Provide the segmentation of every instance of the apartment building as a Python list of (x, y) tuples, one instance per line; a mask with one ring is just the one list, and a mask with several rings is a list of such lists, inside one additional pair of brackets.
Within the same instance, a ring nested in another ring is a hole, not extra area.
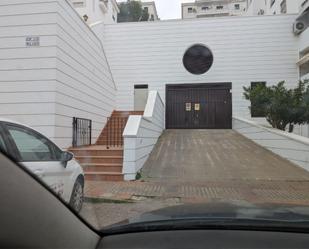
[(117, 23), (117, 16), (119, 12), (119, 9), (116, 0), (70, 0), (73, 5), (75, 9), (80, 15), (84, 20), (86, 22), (90, 25), (91, 25), (97, 22), (103, 22), (107, 24)]
[[(263, 15), (275, 15), (294, 14), (298, 14), (296, 20), (293, 25), (294, 36), (298, 38), (298, 48), (299, 54), (297, 63), (296, 63), (299, 75), (299, 79), (304, 80), (309, 78), (309, 29), (307, 28), (309, 25), (309, 0), (248, 0), (247, 14), (248, 16)], [(296, 128), (297, 133), (304, 136), (309, 136), (309, 129), (308, 125), (302, 125)]]
[(309, 8), (309, 0), (299, 0), (299, 9), (300, 13), (302, 13)]
[(157, 12), (156, 5), (154, 1), (150, 1), (148, 2), (141, 2), (142, 4), (142, 8), (148, 12), (149, 16), (149, 21), (155, 21), (159, 20), (158, 14)]
[[(306, 6), (302, 5), (300, 7), (301, 11), (294, 25), (294, 32), (296, 36), (299, 36), (299, 60), (297, 63), (298, 67), (299, 65), (299, 70), (300, 78), (303, 79), (309, 79), (309, 29), (307, 28), (309, 25), (309, 6), (306, 7), (308, 8), (302, 8)], [(307, 2), (309, 1), (305, 1), (303, 2)]]
[(248, 0), (247, 15), (266, 15), (287, 14), (295, 14), (299, 13), (300, 9), (300, 6), (304, 0)]
[(247, 4), (247, 0), (196, 0), (195, 2), (189, 3), (182, 3), (182, 19), (186, 19), (199, 18), (207, 17), (228, 16), (235, 16), (244, 15), (246, 12)]

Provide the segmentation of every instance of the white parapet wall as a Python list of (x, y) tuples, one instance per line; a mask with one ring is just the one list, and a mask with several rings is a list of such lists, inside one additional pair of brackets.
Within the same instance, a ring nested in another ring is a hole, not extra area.
[(129, 117), (128, 121), (123, 134), (124, 140), (124, 153), (123, 172), (125, 180), (135, 180), (137, 172), (141, 169), (148, 158), (164, 129), (164, 121), (165, 123), (164, 114), (164, 105), (162, 99), (157, 91), (150, 91), (145, 109), (144, 115), (133, 115)]
[(263, 126), (252, 121), (243, 118), (237, 117), (233, 117), (233, 129), (258, 144), (278, 155), (309, 171), (309, 138), (304, 137), (293, 134), (276, 129), (271, 128)]

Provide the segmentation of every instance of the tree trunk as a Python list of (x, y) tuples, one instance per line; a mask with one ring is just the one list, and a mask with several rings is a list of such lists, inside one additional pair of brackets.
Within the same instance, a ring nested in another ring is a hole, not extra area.
[(289, 133), (292, 133), (294, 130), (294, 125), (290, 123), (289, 126)]

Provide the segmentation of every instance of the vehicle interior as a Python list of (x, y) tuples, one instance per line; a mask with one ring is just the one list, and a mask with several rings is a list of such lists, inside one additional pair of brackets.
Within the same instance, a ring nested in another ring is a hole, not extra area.
[(178, 225), (154, 229), (150, 227), (142, 232), (119, 232), (97, 231), (75, 213), (60, 199), (32, 174), (12, 161), (7, 157), (1, 154), (0, 163), (2, 170), (0, 185), (0, 190), (2, 202), (0, 208), (0, 218), (1, 222), (0, 243), (0, 248), (120, 248), (216, 248), (308, 248), (309, 244), (308, 230), (300, 230), (280, 231), (280, 228), (267, 230), (260, 228), (247, 230), (240, 227), (227, 226), (223, 230), (219, 222), (217, 227), (204, 228), (197, 226), (190, 229), (179, 229)]
[(156, 249), (252, 249), (295, 249), (309, 248), (309, 0), (0, 0), (0, 169), (0, 248), (23, 248)]

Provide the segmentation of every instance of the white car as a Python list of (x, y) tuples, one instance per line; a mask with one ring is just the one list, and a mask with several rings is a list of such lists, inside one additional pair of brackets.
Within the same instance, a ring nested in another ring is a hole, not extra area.
[(0, 119), (0, 149), (17, 161), (43, 180), (48, 186), (74, 209), (78, 212), (80, 211), (83, 203), (84, 183), (84, 173), (82, 168), (74, 158), (72, 153), (63, 151), (46, 137), (28, 126), (12, 121), (4, 119)]

